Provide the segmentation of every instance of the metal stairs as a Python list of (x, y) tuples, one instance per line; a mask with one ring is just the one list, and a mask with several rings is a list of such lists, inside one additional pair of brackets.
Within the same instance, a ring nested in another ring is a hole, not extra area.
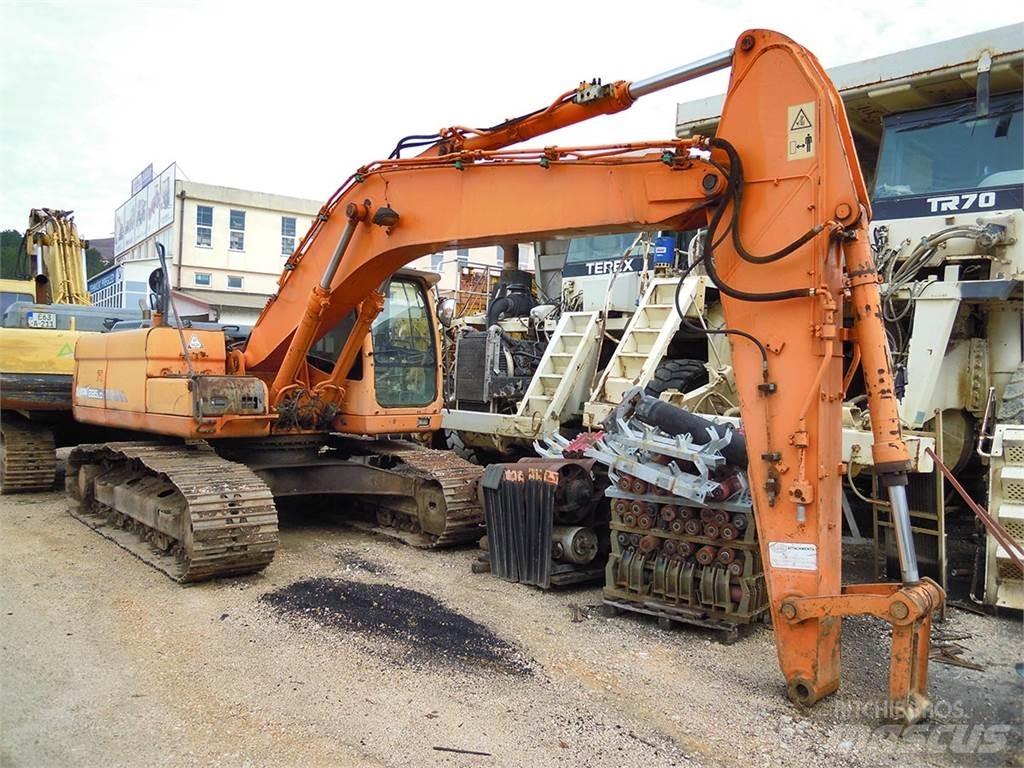
[[(678, 278), (654, 278), (647, 287), (608, 364), (597, 383), (584, 409), (584, 424), (589, 427), (597, 427), (614, 407), (619, 404), (627, 391), (636, 386), (645, 386), (653, 377), (673, 337), (680, 327), (681, 319), (675, 305)], [(703, 301), (704, 279), (700, 277), (686, 277), (680, 289), (679, 303), (682, 310), (686, 313), (695, 301)]]
[(521, 401), (516, 415), (538, 425), (559, 425), (570, 416), (579, 413), (579, 406), (590, 386), (599, 350), (599, 312), (566, 312), (559, 320), (534, 376)]
[[(1012, 539), (1019, 543), (1024, 543), (1024, 427), (1013, 425), (999, 425), (996, 429), (990, 463), (989, 508)], [(1018, 609), (1024, 608), (1024, 579), (1020, 570), (1003, 547), (998, 544), (992, 536), (987, 536), (987, 557), (985, 603)]]

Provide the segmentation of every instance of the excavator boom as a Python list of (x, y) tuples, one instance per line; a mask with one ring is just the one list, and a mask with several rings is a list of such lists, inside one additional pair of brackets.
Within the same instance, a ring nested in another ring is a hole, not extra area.
[(38, 263), (33, 265), (37, 274), (45, 276), (50, 294), (49, 304), (91, 305), (92, 301), (86, 286), (85, 250), (88, 244), (80, 237), (71, 211), (42, 208), (31, 210), (29, 224), (24, 237), (26, 248), (34, 251)]

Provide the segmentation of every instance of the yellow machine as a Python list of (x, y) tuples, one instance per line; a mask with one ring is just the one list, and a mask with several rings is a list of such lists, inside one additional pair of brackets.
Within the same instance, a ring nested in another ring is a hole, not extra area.
[(33, 208), (22, 245), (26, 273), (36, 275), (34, 280), (0, 279), (0, 473), (0, 491), (7, 493), (52, 489), (56, 472), (55, 446), (76, 443), (76, 426), (71, 413), (71, 384), (74, 367), (74, 350), (79, 335), (100, 332), (108, 318), (138, 317), (140, 313), (94, 308), (87, 290), (84, 253), (88, 243), (80, 238), (70, 211)]

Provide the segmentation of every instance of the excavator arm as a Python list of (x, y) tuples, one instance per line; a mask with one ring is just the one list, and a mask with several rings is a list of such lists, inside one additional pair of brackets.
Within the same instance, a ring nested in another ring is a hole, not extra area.
[(91, 305), (92, 301), (86, 286), (86, 269), (84, 253), (87, 243), (81, 239), (71, 211), (43, 208), (31, 210), (28, 227), (25, 234), (25, 248), (38, 254), (39, 263), (32, 266), (38, 274), (45, 276), (48, 282), (49, 303), (58, 304)]
[(311, 343), (369, 297), (400, 267), (422, 254), (446, 248), (481, 245), (512, 237), (529, 240), (576, 234), (664, 228), (694, 228), (705, 225), (707, 208), (724, 189), (725, 177), (711, 163), (687, 157), (696, 141), (680, 140), (582, 149), (475, 152), (437, 158), (420, 158), (382, 162), (364, 169), (322, 222), (306, 248), (299, 248), (287, 266), (278, 293), (257, 321), (245, 351), (245, 369), (250, 372), (275, 372), (271, 398), (302, 375), (302, 361)]
[[(731, 80), (715, 145), (724, 146), (729, 157), (727, 202), (711, 216), (705, 265), (722, 294), (748, 448), (749, 472), (769, 588), (778, 651), (791, 698), (808, 706), (838, 688), (841, 616), (871, 614), (893, 623), (889, 703), (892, 717), (913, 722), (927, 714), (927, 661), (931, 614), (945, 599), (939, 586), (918, 576), (906, 502), (908, 455), (901, 433), (888, 349), (879, 306), (878, 279), (866, 237), (870, 208), (842, 102), (814, 56), (773, 32), (751, 31), (742, 35), (734, 55)], [(889, 493), (904, 585), (841, 585), (841, 423), (843, 341), (857, 345), (868, 396), (876, 472)], [(804, 239), (802, 231), (819, 233)]]

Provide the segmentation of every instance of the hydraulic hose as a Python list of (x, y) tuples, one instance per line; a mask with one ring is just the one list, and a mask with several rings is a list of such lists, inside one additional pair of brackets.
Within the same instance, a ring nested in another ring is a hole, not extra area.
[(658, 427), (670, 436), (690, 434), (694, 444), (705, 445), (713, 439), (720, 439), (731, 432), (731, 440), (720, 452), (729, 464), (743, 468), (747, 467), (748, 460), (745, 439), (739, 432), (653, 397), (644, 394), (638, 400), (635, 412), (636, 417), (645, 424)]
[(719, 243), (715, 236), (730, 201), (734, 204), (728, 226), (731, 231), (733, 245), (740, 257), (749, 263), (764, 264), (780, 260), (810, 241), (824, 229), (824, 225), (817, 225), (786, 246), (773, 253), (761, 256), (752, 254), (744, 248), (739, 230), (739, 214), (742, 202), (743, 186), (743, 174), (742, 163), (737, 151), (726, 139), (712, 137), (709, 141), (709, 146), (721, 149), (727, 154), (729, 161), (726, 190), (709, 223), (707, 235), (707, 250), (703, 260), (709, 277), (718, 289), (726, 295), (738, 300), (753, 302), (768, 302), (804, 298), (813, 295), (813, 289), (799, 288), (763, 293), (755, 293), (741, 290), (727, 284), (717, 271), (714, 258), (714, 249)]
[(691, 322), (686, 316), (679, 302), (684, 276), (677, 282), (674, 298), (674, 305), (683, 327), (692, 332), (706, 335), (734, 335), (746, 339), (755, 345), (758, 349), (762, 359), (762, 377), (767, 382), (768, 360), (767, 351), (763, 343), (750, 333), (736, 329), (725, 328), (721, 329), (715, 329), (699, 326)]
[(765, 264), (780, 260), (810, 241), (824, 229), (824, 225), (816, 225), (794, 241), (773, 253), (765, 255), (755, 255), (748, 252), (742, 244), (738, 224), (741, 209), (744, 178), (741, 158), (731, 143), (723, 139), (715, 138), (709, 141), (710, 146), (722, 148), (729, 158), (730, 167), (729, 172), (732, 181), (727, 190), (733, 200), (732, 229), (732, 238), (735, 249), (742, 259), (752, 264)]

